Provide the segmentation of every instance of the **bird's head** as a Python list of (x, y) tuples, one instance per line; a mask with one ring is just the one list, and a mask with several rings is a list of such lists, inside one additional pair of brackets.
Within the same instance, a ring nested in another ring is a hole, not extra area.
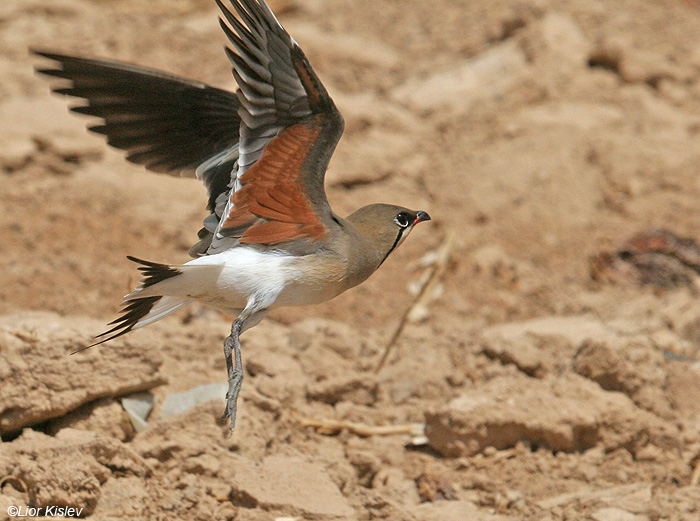
[(377, 249), (380, 259), (379, 265), (405, 240), (415, 225), (421, 222), (431, 220), (430, 216), (425, 211), (416, 211), (398, 206), (386, 204), (373, 204), (363, 207), (346, 218), (361, 236)]

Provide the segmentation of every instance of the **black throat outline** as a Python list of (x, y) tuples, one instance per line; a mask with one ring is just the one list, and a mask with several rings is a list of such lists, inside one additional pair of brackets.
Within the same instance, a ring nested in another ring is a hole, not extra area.
[(402, 228), (404, 229), (400, 229), (398, 234), (392, 246), (380, 263), (377, 268), (378, 269), (388, 257), (396, 248), (402, 237), (404, 233), (408, 228)]

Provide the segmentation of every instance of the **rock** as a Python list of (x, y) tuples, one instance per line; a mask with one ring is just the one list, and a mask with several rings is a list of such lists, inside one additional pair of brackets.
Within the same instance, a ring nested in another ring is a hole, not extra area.
[(333, 405), (341, 401), (349, 401), (357, 404), (366, 405), (372, 405), (378, 400), (379, 384), (372, 376), (366, 375), (361, 376), (352, 376), (341, 379), (335, 379), (313, 385), (307, 391), (307, 398), (313, 400), (319, 401)]
[(135, 432), (129, 420), (127, 415), (118, 402), (110, 398), (104, 398), (85, 405), (59, 418), (48, 422), (46, 432), (53, 435), (66, 428), (90, 431), (112, 437), (122, 441), (127, 441), (133, 438)]
[(300, 514), (316, 518), (353, 518), (355, 513), (321, 465), (310, 463), (299, 457), (271, 456), (258, 463), (241, 457), (236, 464), (236, 472), (232, 482), (232, 497), (234, 502), (246, 508), (262, 507), (266, 509), (275, 509), (291, 515)]
[(637, 408), (631, 400), (623, 394), (606, 392), (594, 383), (572, 374), (561, 377), (547, 377), (541, 380), (526, 378), (499, 377), (494, 379), (478, 390), (465, 394), (449, 403), (446, 407), (426, 413), (426, 434), (432, 447), (446, 456), (472, 455), (490, 446), (500, 449), (511, 447), (521, 440), (527, 440), (532, 446), (544, 446), (554, 451), (575, 452), (601, 445), (607, 449), (624, 447), (633, 452), (650, 443), (677, 450), (680, 445), (679, 434), (676, 427), (667, 424), (655, 416)]
[(384, 467), (379, 470), (372, 480), (371, 488), (381, 494), (384, 498), (402, 505), (417, 505), (421, 502), (415, 482), (407, 477), (404, 472), (397, 468), (391, 467)]
[(412, 399), (422, 396), (424, 391), (422, 384), (422, 382), (418, 382), (412, 379), (407, 380), (393, 380), (382, 384), (388, 389), (390, 398), (394, 404), (402, 404), (406, 403)]
[(465, 61), (448, 70), (439, 71), (430, 76), (410, 79), (392, 92), (395, 100), (419, 110), (435, 109), (448, 107), (460, 112), (467, 112), (473, 104), (486, 99), (493, 99), (502, 95), (509, 88), (528, 77), (528, 65), (525, 55), (515, 41), (507, 40), (471, 59)]
[[(245, 402), (249, 401), (260, 409), (271, 411), (280, 411), (280, 405), (277, 399), (289, 400), (304, 399), (306, 387), (311, 380), (302, 368), (296, 346), (289, 344), (290, 328), (276, 323), (264, 323), (265, 329), (256, 330), (256, 334), (246, 338), (245, 351), (243, 355), (243, 361), (246, 372), (252, 377), (250, 386), (244, 385), (242, 391), (242, 397)], [(249, 392), (254, 389), (259, 392)]]
[[(605, 390), (622, 392), (631, 398), (637, 406), (666, 418), (671, 418), (673, 399), (666, 389), (669, 367), (659, 346), (660, 340), (652, 338), (631, 321), (606, 322), (588, 315), (549, 317), (521, 322), (502, 324), (485, 329), (482, 333), (481, 344), (483, 352), (488, 356), (507, 364), (513, 364), (526, 375), (540, 377), (549, 373), (560, 374), (570, 369), (572, 359), (575, 372), (598, 383)], [(668, 330), (664, 343), (679, 344), (683, 340)]]
[(386, 498), (383, 494), (370, 489), (362, 490), (361, 498), (363, 506), (368, 515), (366, 519), (377, 520), (400, 521), (417, 521), (416, 517), (412, 514), (408, 512), (404, 506), (390, 499)]
[(66, 414), (86, 403), (108, 396), (118, 396), (148, 389), (165, 383), (165, 379), (158, 373), (163, 359), (157, 351), (134, 343), (130, 338), (113, 340), (108, 349), (92, 349), (70, 357), (70, 352), (89, 343), (88, 332), (98, 331), (105, 326), (97, 321), (77, 318), (63, 318), (51, 313), (24, 313), (0, 317), (0, 395), (4, 397), (0, 405), (0, 434), (14, 432), (24, 427)]
[(486, 328), (482, 333), (480, 342), (484, 353), (491, 358), (497, 358), (502, 362), (516, 365), (521, 371), (530, 376), (542, 376), (550, 371), (560, 372), (569, 366), (570, 360), (580, 343), (590, 338), (608, 338), (617, 334), (595, 317), (584, 315), (564, 317), (552, 317), (502, 324)]
[(147, 420), (152, 410), (155, 403), (155, 397), (151, 392), (143, 391), (144, 392), (135, 393), (121, 398), (121, 404), (135, 431), (140, 432), (146, 429), (147, 425)]
[(582, 515), (588, 511), (588, 518), (598, 521), (649, 521), (648, 515), (655, 511), (658, 500), (652, 492), (652, 485), (648, 483), (634, 483), (632, 484), (612, 487), (600, 490), (585, 489), (574, 493), (564, 494), (538, 501), (537, 505), (541, 508), (548, 511), (571, 511)]
[[(629, 285), (651, 285), (660, 288), (688, 287), (695, 288), (697, 284), (697, 272), (695, 268), (700, 260), (700, 247), (691, 237), (681, 237), (669, 229), (661, 228), (650, 228), (635, 234), (611, 251), (602, 251), (591, 259), (591, 279), (601, 282)], [(650, 104), (662, 110), (660, 104)]]
[(639, 336), (627, 337), (622, 336), (615, 338), (609, 338), (603, 341), (591, 340), (583, 342), (573, 359), (573, 369), (579, 374), (596, 382), (605, 390), (622, 392), (630, 397), (639, 406), (669, 419), (672, 415), (671, 407), (664, 393), (667, 377), (666, 363), (661, 352), (652, 345), (648, 338)]
[(535, 344), (532, 339), (518, 339), (505, 343), (489, 342), (485, 342), (482, 346), (483, 353), (492, 358), (499, 360), (505, 364), (513, 364), (521, 371), (530, 376), (542, 376), (551, 369), (548, 365), (552, 361), (543, 355), (543, 349)]
[(513, 518), (479, 511), (478, 507), (470, 501), (460, 500), (456, 501), (442, 501), (426, 503), (417, 506), (410, 512), (416, 517), (417, 521), (506, 521)]
[(205, 476), (216, 476), (220, 474), (220, 470), (223, 463), (221, 459), (213, 455), (207, 454), (204, 454), (192, 457), (187, 459), (182, 468), (188, 473)]
[(221, 383), (216, 383), (201, 385), (180, 393), (172, 393), (167, 395), (162, 406), (160, 416), (162, 418), (167, 418), (184, 412), (198, 405), (213, 401), (224, 404), (225, 402), (228, 385), (225, 381)]
[(622, 358), (621, 354), (611, 349), (603, 342), (587, 341), (582, 344), (573, 361), (573, 368), (578, 374), (595, 381), (604, 389), (612, 391), (636, 391), (641, 383), (630, 381), (636, 377), (636, 369), (629, 366)]
[(12, 475), (22, 480), (28, 489), (34, 507), (65, 506), (84, 509), (84, 514), (92, 513), (101, 494), (101, 486), (114, 473), (144, 477), (150, 474), (150, 470), (142, 458), (115, 439), (80, 430), (64, 429), (54, 438), (38, 432), (28, 430), (12, 442), (4, 445), (4, 457), (0, 462), (0, 476)]

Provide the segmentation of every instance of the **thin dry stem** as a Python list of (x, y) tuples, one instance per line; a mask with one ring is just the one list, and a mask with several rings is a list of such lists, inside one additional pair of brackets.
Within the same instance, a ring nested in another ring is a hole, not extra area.
[(435, 262), (429, 268), (429, 276), (425, 279), (413, 301), (403, 314), (396, 329), (386, 346), (381, 359), (374, 372), (378, 373), (384, 366), (393, 348), (408, 322), (410, 317), (418, 307), (427, 305), (431, 292), (429, 291), (440, 279), (444, 274), (450, 261), (452, 246), (452, 233), (448, 232), (437, 251)]
[(696, 459), (695, 464), (692, 475), (691, 474), (690, 485), (692, 487), (697, 486), (700, 481), (700, 457)]

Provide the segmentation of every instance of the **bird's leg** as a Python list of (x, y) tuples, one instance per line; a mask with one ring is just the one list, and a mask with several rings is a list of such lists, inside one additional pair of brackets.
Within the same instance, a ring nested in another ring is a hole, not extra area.
[[(239, 317), (233, 323), (231, 329), (231, 333), (226, 339), (224, 345), (224, 352), (226, 360), (228, 373), (228, 390), (226, 395), (227, 401), (227, 405), (222, 419), (230, 418), (230, 431), (232, 432), (235, 426), (237, 407), (237, 400), (240, 390), (243, 377), (243, 373), (241, 357), (241, 347), (239, 338), (242, 328), (243, 320)], [(232, 351), (235, 359), (235, 366), (232, 358)]]

